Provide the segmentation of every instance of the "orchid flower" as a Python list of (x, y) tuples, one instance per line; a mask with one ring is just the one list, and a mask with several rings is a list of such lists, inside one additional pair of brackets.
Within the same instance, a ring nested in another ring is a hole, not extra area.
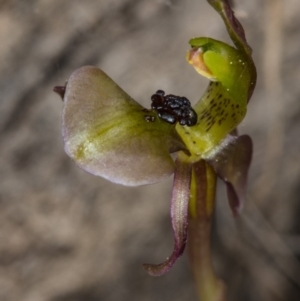
[[(247, 43), (242, 26), (235, 17), (227, 0), (208, 0), (224, 20), (226, 27), (235, 47), (230, 46), (220, 41), (205, 37), (190, 40), (191, 49), (187, 54), (187, 60), (199, 74), (209, 79), (208, 89), (193, 108), (185, 97), (166, 94), (159, 89), (152, 97), (151, 108), (144, 108), (119, 87), (110, 77), (97, 67), (85, 66), (73, 72), (65, 87), (55, 87), (55, 91), (63, 97), (62, 130), (65, 150), (78, 166), (88, 172), (118, 184), (133, 186), (156, 183), (175, 173), (171, 201), (171, 217), (174, 235), (174, 248), (170, 257), (161, 264), (144, 264), (144, 268), (152, 275), (159, 276), (169, 271), (178, 258), (182, 255), (189, 235), (191, 263), (199, 266), (208, 257), (210, 228), (213, 211), (217, 176), (226, 183), (229, 203), (234, 216), (240, 212), (245, 195), (246, 181), (252, 153), (252, 143), (248, 135), (238, 136), (236, 128), (246, 115), (247, 105), (255, 86), (256, 78), (256, 70), (251, 55), (251, 49)], [(208, 276), (209, 268), (203, 268)], [(172, 153), (177, 153), (174, 162)], [(194, 273), (201, 273), (201, 268)]]

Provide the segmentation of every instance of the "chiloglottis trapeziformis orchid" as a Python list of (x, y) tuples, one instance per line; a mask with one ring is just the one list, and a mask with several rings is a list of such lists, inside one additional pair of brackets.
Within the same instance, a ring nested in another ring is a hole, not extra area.
[[(156, 183), (163, 180), (174, 173), (174, 181), (171, 202), (171, 216), (175, 242), (172, 255), (164, 262), (158, 265), (144, 264), (145, 269), (152, 275), (158, 276), (168, 272), (177, 259), (182, 255), (187, 241), (188, 221), (200, 215), (210, 218), (213, 212), (216, 174), (226, 183), (229, 203), (234, 215), (240, 211), (245, 194), (246, 180), (252, 152), (252, 140), (248, 135), (237, 136), (236, 128), (246, 115), (248, 102), (254, 89), (256, 80), (256, 69), (251, 57), (251, 49), (246, 41), (242, 27), (233, 14), (227, 1), (215, 1), (208, 1), (220, 14), (236, 47), (233, 47), (211, 38), (195, 38), (190, 41), (191, 49), (187, 55), (188, 62), (202, 75), (209, 79), (208, 89), (192, 108), (187, 98), (165, 93), (159, 89), (152, 97), (152, 106), (148, 109), (144, 108), (119, 87), (112, 79), (101, 70), (92, 66), (85, 66), (73, 72), (65, 87), (55, 87), (55, 91), (63, 97), (62, 129), (65, 151), (76, 163), (81, 168), (88, 172), (118, 184), (133, 186)], [(205, 202), (200, 206), (197, 202), (199, 195), (204, 193)], [(170, 154), (177, 152), (175, 162)]]

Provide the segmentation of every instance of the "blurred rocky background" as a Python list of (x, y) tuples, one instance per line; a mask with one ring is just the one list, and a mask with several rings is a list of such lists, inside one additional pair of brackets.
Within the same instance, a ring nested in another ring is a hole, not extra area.
[[(64, 153), (60, 129), (61, 99), (51, 91), (55, 85), (63, 85), (75, 68), (89, 64), (98, 66), (111, 76), (122, 88), (146, 107), (150, 107), (150, 96), (158, 89), (188, 97), (193, 103), (198, 100), (207, 84), (184, 60), (190, 37), (205, 36), (230, 41), (221, 20), (205, 0), (62, 0), (58, 1), (36, 0), (0, 0), (0, 301), (42, 301), (197, 300), (185, 254), (169, 274), (159, 278), (150, 277), (140, 266), (145, 262), (159, 262), (169, 255), (174, 245), (169, 215), (169, 206), (172, 180), (152, 186), (133, 188), (118, 186), (88, 174), (78, 168)], [(249, 180), (248, 199), (241, 217), (233, 219), (227, 203), (223, 184), (219, 186), (213, 241), (215, 265), (218, 273), (228, 284), (229, 300), (258, 301), (300, 300), (300, 38), (300, 0), (235, 0), (235, 11), (245, 28), (249, 43), (253, 48), (259, 76), (256, 90), (250, 103), (247, 117), (239, 130), (252, 136), (255, 148)]]

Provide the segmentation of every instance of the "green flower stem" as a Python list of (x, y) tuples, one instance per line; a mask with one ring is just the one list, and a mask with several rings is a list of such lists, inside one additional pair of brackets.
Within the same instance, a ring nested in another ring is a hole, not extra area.
[(214, 171), (205, 161), (201, 160), (193, 164), (193, 168), (189, 209), (188, 232), (188, 248), (190, 263), (195, 281), (198, 294), (201, 301), (226, 301), (225, 292), (225, 286), (222, 281), (215, 274), (212, 262), (211, 253), (211, 224), (215, 199), (216, 179), (216, 175)]

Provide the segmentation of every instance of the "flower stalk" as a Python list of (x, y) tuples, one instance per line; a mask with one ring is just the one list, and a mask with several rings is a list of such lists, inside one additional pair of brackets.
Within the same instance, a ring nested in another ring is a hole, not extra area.
[(222, 280), (217, 277), (214, 271), (211, 252), (211, 232), (212, 218), (215, 199), (216, 183), (217, 176), (213, 169), (203, 160), (193, 164), (191, 195), (189, 206), (188, 233), (188, 254), (191, 268), (194, 278), (197, 292), (201, 301), (226, 301), (225, 292), (225, 286)]

